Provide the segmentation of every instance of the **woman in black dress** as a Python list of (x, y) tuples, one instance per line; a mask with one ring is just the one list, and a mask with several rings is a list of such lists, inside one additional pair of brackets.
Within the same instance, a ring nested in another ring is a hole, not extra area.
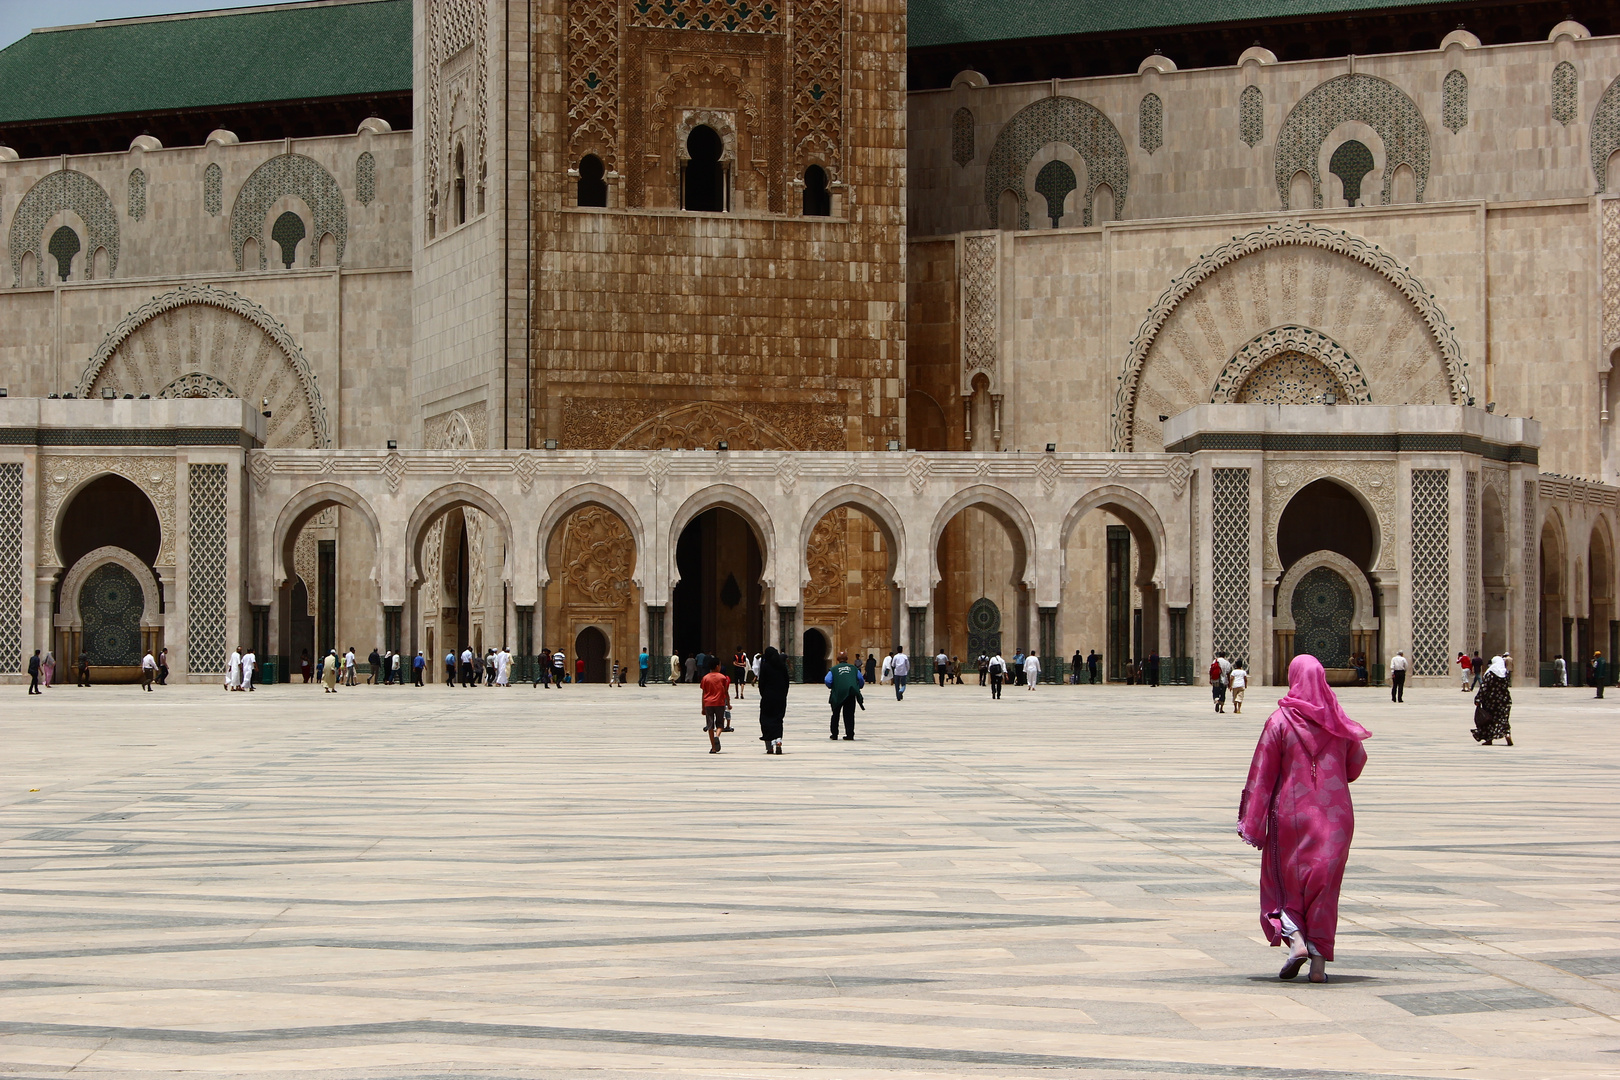
[(789, 673), (783, 656), (773, 647), (767, 647), (761, 659), (757, 681), (757, 688), (760, 701), (760, 718), (761, 740), (766, 742), (766, 754), (780, 754), (789, 683)]
[(1507, 682), (1507, 671), (1502, 657), (1498, 656), (1493, 658), (1481, 681), (1475, 700), (1475, 726), (1470, 732), (1476, 741), (1491, 746), (1496, 738), (1503, 738), (1508, 746), (1513, 746), (1509, 721), (1512, 701)]

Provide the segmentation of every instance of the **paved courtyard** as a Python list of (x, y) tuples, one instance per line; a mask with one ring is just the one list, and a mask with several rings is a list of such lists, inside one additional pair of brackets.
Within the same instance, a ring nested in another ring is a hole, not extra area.
[(819, 692), (794, 688), (783, 758), (762, 754), (751, 694), (721, 755), (709, 756), (691, 688), (407, 689), (282, 687), (229, 697), (215, 688), (11, 690), (0, 724), (0, 1077), (761, 1077), (810, 1076), (1361, 1077), (1595, 1077), (1620, 1075), (1620, 699), (1594, 703), (1586, 690), (1518, 692), (1515, 748), (1479, 748), (1468, 738), (1470, 699), (1453, 690), (1416, 690), (1397, 708), (1378, 689), (1345, 692), (1348, 709), (1372, 729), (1332, 985), (1280, 984), (1256, 920), (1257, 857), (1232, 832), (1248, 758), (1275, 691), (1255, 687), (1244, 716), (1212, 716), (1205, 689), (1045, 688), (991, 703), (979, 688), (915, 687), (903, 705), (874, 690), (853, 743), (828, 741)]

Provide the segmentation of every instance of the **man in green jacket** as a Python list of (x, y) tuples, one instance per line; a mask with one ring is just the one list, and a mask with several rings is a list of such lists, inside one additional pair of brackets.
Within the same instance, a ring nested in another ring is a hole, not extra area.
[(831, 739), (836, 740), (838, 736), (839, 717), (842, 712), (846, 740), (853, 740), (855, 706), (859, 704), (864, 711), (864, 702), (861, 692), (864, 682), (860, 668), (849, 662), (847, 652), (839, 651), (837, 662), (828, 672), (824, 680), (830, 691), (829, 701), (831, 706)]

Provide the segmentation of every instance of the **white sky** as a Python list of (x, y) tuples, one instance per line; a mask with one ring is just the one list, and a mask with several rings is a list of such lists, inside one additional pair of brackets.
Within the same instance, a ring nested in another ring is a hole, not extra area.
[(0, 0), (0, 49), (10, 45), (37, 27), (69, 25), (112, 19), (238, 7), (260, 6), (286, 0), (237, 0), (227, 3), (216, 0), (48, 0)]

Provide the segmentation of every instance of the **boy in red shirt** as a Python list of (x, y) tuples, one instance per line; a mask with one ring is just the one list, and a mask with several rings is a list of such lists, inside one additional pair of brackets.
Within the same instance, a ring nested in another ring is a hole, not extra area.
[(705, 720), (705, 729), (711, 744), (710, 753), (720, 753), (721, 745), (717, 734), (725, 727), (725, 715), (729, 702), (730, 678), (719, 671), (719, 658), (711, 658), (709, 662), (709, 672), (702, 677), (700, 684), (702, 692), (702, 710)]

